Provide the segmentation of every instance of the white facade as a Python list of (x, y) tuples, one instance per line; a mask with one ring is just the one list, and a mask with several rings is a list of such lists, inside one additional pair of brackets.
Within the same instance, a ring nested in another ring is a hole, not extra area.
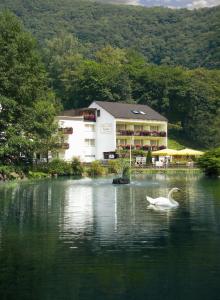
[[(104, 152), (113, 152), (117, 149), (125, 149), (131, 144), (134, 149), (139, 149), (139, 147), (167, 147), (167, 122), (165, 121), (144, 120), (132, 119), (123, 119), (116, 118), (94, 101), (87, 110), (92, 109), (95, 119), (91, 121), (85, 120), (84, 116), (68, 116), (66, 115), (57, 117), (59, 128), (63, 130), (62, 141), (62, 146), (59, 152), (59, 158), (70, 161), (75, 157), (79, 158), (83, 162), (91, 162), (95, 160), (100, 160), (104, 159)], [(142, 136), (138, 134), (142, 131), (156, 131), (166, 133), (165, 136)], [(132, 136), (126, 135), (128, 130), (133, 132)]]
[(79, 158), (82, 162), (90, 162), (95, 160), (96, 154), (96, 126), (95, 122), (85, 122), (82, 117), (59, 116), (58, 119), (59, 128), (72, 128), (73, 132), (70, 134), (63, 134), (63, 139), (62, 143), (64, 146), (67, 145), (68, 149), (63, 148), (59, 150), (59, 158), (63, 159), (67, 161), (71, 161), (75, 157)]
[(90, 108), (94, 108), (98, 111), (99, 111), (98, 115), (96, 119), (96, 142), (97, 140), (96, 147), (96, 159), (101, 160), (99, 159), (103, 159), (103, 153), (106, 152), (112, 152), (116, 150), (116, 120), (114, 117), (101, 107), (95, 102), (93, 102), (90, 106)]

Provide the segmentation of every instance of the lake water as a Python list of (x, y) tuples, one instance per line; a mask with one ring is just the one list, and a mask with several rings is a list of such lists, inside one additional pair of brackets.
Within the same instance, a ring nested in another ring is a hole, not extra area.
[[(163, 174), (141, 175), (133, 178), (131, 185), (115, 186), (111, 184), (111, 178), (75, 180), (71, 179), (60, 179), (31, 182), (0, 184), (0, 300), (11, 299), (21, 300), (29, 299), (54, 300), (58, 299), (119, 300), (161, 299), (178, 300), (184, 299), (215, 300), (220, 299), (220, 180), (206, 179), (202, 176), (187, 172), (187, 173), (168, 175)], [(146, 194), (152, 197), (165, 196), (171, 187), (178, 187), (183, 190), (175, 198), (181, 205), (176, 209), (161, 211), (150, 209), (145, 199)]]

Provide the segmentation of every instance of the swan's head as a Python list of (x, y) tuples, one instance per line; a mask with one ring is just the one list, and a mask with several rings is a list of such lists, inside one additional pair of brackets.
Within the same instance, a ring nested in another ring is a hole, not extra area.
[(179, 188), (175, 187), (171, 189), (169, 193), (169, 195), (170, 195), (176, 192), (180, 192), (181, 190)]

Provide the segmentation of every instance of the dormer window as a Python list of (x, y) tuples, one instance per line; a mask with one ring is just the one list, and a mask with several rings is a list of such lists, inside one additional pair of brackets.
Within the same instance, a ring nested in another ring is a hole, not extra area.
[(145, 115), (147, 114), (143, 111), (134, 110), (130, 111), (135, 114), (140, 114)]

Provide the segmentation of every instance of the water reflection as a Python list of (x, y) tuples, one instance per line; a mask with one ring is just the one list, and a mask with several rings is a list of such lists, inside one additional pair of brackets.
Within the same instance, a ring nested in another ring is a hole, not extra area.
[(184, 193), (178, 197), (182, 207), (182, 211), (189, 208), (186, 186), (190, 183), (192, 187), (196, 180), (185, 180), (185, 186), (177, 180), (164, 174), (156, 174), (152, 177), (140, 176), (134, 179), (130, 185), (122, 186), (115, 186), (111, 185), (111, 179), (104, 179), (73, 181), (69, 181), (65, 188), (64, 202), (63, 211), (60, 220), (60, 238), (68, 243), (70, 247), (80, 247), (79, 239), (92, 240), (94, 249), (103, 248), (111, 248), (117, 246), (118, 249), (125, 248), (128, 250), (139, 250), (143, 247), (154, 247), (155, 241), (163, 239), (165, 245), (169, 234), (169, 229), (172, 224), (179, 216), (178, 210), (165, 210), (149, 207), (146, 201), (146, 194), (156, 197), (167, 195), (172, 186), (180, 186), (184, 189)]
[[(0, 292), (2, 299), (33, 299), (33, 295), (38, 299), (109, 299), (113, 300), (146, 299), (190, 299), (210, 299), (215, 300), (219, 299), (220, 259), (220, 194), (219, 181), (211, 181), (191, 173), (169, 175), (165, 174), (140, 175), (132, 179), (132, 184), (125, 186), (112, 186), (111, 178), (74, 180), (64, 179), (22, 183), (15, 186), (0, 185)], [(177, 209), (163, 210), (150, 207), (146, 201), (146, 195), (153, 197), (166, 196), (172, 187), (179, 187), (183, 191), (175, 197), (180, 204)]]

